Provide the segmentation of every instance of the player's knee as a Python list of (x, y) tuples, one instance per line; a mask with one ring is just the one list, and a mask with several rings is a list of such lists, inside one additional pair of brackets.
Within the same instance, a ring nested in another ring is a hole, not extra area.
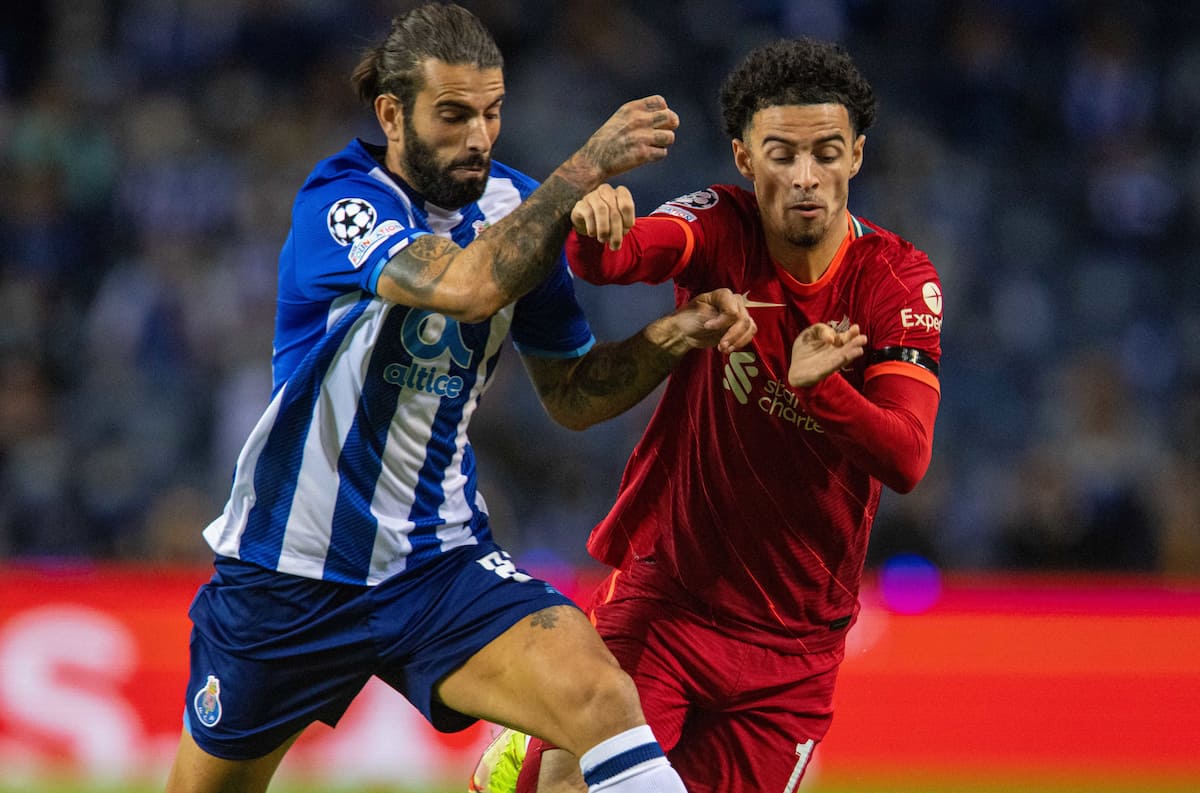
[(570, 681), (570, 685), (556, 700), (556, 709), (567, 733), (573, 737), (574, 749), (585, 749), (605, 738), (644, 722), (636, 688), (631, 678), (616, 665), (597, 664), (593, 667), (583, 671), (577, 676), (565, 677), (564, 682)]

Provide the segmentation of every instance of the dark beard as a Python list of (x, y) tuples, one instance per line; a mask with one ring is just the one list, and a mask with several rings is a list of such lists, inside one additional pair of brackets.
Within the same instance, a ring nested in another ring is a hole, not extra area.
[[(457, 209), (479, 200), (487, 185), (487, 170), (490, 166), (490, 158), (482, 155), (472, 155), (443, 167), (438, 163), (434, 151), (419, 138), (406, 114), (404, 139), (405, 145), (404, 159), (407, 175), (415, 189), (433, 204), (448, 209)], [(485, 169), (483, 177), (464, 181), (454, 178), (449, 171), (453, 168), (461, 166), (477, 166)]]
[(802, 231), (786, 233), (785, 238), (789, 243), (800, 248), (810, 249), (816, 247), (823, 239), (822, 232), (812, 231)]

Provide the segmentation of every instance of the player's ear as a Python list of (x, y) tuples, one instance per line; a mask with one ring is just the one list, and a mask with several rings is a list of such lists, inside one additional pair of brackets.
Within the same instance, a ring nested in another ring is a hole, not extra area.
[(754, 181), (754, 173), (750, 154), (742, 139), (732, 139), (732, 149), (735, 165), (740, 173), (747, 179), (752, 182)]
[(378, 121), (387, 139), (394, 142), (402, 141), (404, 127), (403, 108), (398, 98), (392, 94), (381, 94), (375, 98), (374, 107)]
[(856, 139), (852, 148), (852, 159), (849, 177), (853, 177), (860, 171), (863, 161), (863, 155), (866, 137), (860, 134)]

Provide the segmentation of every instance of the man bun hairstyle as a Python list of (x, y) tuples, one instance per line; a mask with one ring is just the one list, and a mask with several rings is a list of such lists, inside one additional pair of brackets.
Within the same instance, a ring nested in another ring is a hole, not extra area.
[(774, 41), (750, 52), (727, 77), (719, 91), (724, 131), (732, 139), (742, 138), (755, 113), (765, 108), (785, 105), (840, 104), (846, 107), (854, 135), (862, 134), (875, 122), (876, 108), (873, 89), (860, 73), (846, 50), (833, 42), (801, 37)]
[(411, 111), (415, 96), (423, 86), (423, 77), (420, 67), (425, 60), (432, 59), (455, 65), (467, 64), (482, 69), (503, 68), (503, 58), (493, 37), (476, 16), (457, 4), (429, 3), (393, 18), (390, 31), (382, 43), (365, 52), (352, 75), (351, 81), (360, 98), (370, 106), (380, 94), (393, 93), (406, 113)]

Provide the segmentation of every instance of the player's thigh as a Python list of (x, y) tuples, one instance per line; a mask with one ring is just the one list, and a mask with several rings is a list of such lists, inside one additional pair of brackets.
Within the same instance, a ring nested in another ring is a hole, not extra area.
[(247, 760), (230, 760), (213, 756), (199, 747), (186, 729), (182, 734), (166, 785), (166, 793), (224, 793), (231, 790), (240, 793), (260, 793), (266, 790), (271, 779), (286, 752), (298, 737), (298, 733), (273, 751), (263, 757)]
[(452, 709), (537, 735), (577, 753), (624, 729), (643, 723), (636, 690), (582, 612), (571, 606), (555, 606), (540, 611), (512, 625), (442, 680), (437, 689), (439, 699)]
[(751, 790), (763, 793), (794, 793), (806, 769), (817, 741), (807, 730), (781, 723), (777, 715), (751, 714), (697, 714), (688, 726), (680, 744), (671, 755), (671, 760), (690, 793), (714, 793), (727, 790)]
[(184, 717), (189, 738), (211, 756), (250, 761), (269, 755), (316, 719), (334, 725), (375, 669), (375, 650), (371, 635), (362, 626), (370, 608), (365, 587), (353, 589), (316, 580), (284, 575), (236, 560), (220, 560), (213, 580), (200, 589), (189, 611), (194, 626), (189, 644), (189, 678), (186, 690)]
[(814, 750), (827, 731), (830, 715), (768, 709), (723, 713), (693, 711), (678, 745), (669, 756), (690, 793), (712, 793), (729, 790), (759, 791), (763, 793), (794, 793), (810, 763)]
[(729, 688), (725, 673), (715, 662), (719, 659), (712, 645), (712, 630), (669, 601), (646, 597), (624, 597), (594, 607), (592, 614), (597, 630), (610, 651), (635, 682), (644, 715), (660, 744), (668, 754), (678, 741), (690, 710), (696, 702), (704, 702), (715, 692)]

